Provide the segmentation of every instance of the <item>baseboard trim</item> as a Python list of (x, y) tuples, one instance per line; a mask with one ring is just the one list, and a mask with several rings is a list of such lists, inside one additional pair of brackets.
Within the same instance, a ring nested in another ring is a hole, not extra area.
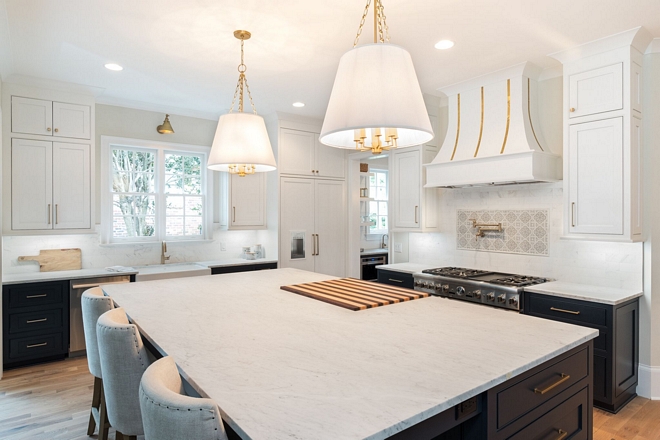
[(637, 391), (638, 395), (653, 400), (660, 400), (660, 367), (641, 364), (639, 364), (639, 377)]

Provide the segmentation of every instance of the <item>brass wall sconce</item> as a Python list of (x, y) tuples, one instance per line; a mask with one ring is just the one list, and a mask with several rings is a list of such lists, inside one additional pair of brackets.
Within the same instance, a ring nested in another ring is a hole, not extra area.
[(157, 126), (157, 131), (162, 134), (169, 134), (174, 133), (174, 131), (169, 120), (169, 114), (166, 114), (165, 120), (164, 121), (162, 125)]

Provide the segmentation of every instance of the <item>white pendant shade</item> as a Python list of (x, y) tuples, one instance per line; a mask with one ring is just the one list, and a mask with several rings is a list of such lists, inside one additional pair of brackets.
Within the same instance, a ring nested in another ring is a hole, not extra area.
[(431, 140), (434, 136), (410, 54), (401, 47), (387, 43), (362, 45), (354, 48), (343, 55), (340, 61), (319, 140), (326, 145), (342, 148), (355, 148), (354, 129), (367, 129), (367, 138), (370, 139), (369, 128), (396, 128), (398, 133), (397, 147), (421, 145)]
[(255, 114), (240, 112), (236, 113), (230, 113), (220, 116), (207, 165), (209, 169), (220, 171), (229, 171), (229, 165), (255, 165), (255, 172), (266, 172), (276, 169), (276, 164), (271, 145), (263, 118)]

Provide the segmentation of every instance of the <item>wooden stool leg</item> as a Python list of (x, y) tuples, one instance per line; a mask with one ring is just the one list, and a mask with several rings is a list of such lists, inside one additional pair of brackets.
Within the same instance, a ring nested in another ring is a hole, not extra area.
[(102, 379), (95, 377), (94, 380), (93, 396), (91, 405), (89, 422), (88, 426), (87, 435), (89, 436), (93, 435), (96, 427), (96, 423), (93, 412), (93, 409), (99, 409), (101, 399)]
[(116, 432), (115, 440), (125, 440), (123, 434), (121, 432), (117, 431)]
[(110, 426), (107, 415), (107, 409), (106, 405), (104, 392), (102, 384), (101, 385), (99, 413), (99, 431), (98, 440), (108, 440), (108, 433)]

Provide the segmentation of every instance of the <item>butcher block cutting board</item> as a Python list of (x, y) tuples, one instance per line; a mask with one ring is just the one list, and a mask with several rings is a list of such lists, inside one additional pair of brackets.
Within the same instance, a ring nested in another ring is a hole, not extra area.
[(428, 293), (349, 278), (285, 286), (281, 286), (282, 290), (288, 291), (352, 310), (357, 311), (407, 301), (428, 297)]
[(78, 270), (82, 268), (81, 261), (81, 249), (77, 248), (72, 248), (70, 249), (60, 249), (40, 250), (40, 251), (38, 256), (19, 256), (17, 261), (36, 261), (39, 263), (41, 272), (45, 272), (69, 270)]

